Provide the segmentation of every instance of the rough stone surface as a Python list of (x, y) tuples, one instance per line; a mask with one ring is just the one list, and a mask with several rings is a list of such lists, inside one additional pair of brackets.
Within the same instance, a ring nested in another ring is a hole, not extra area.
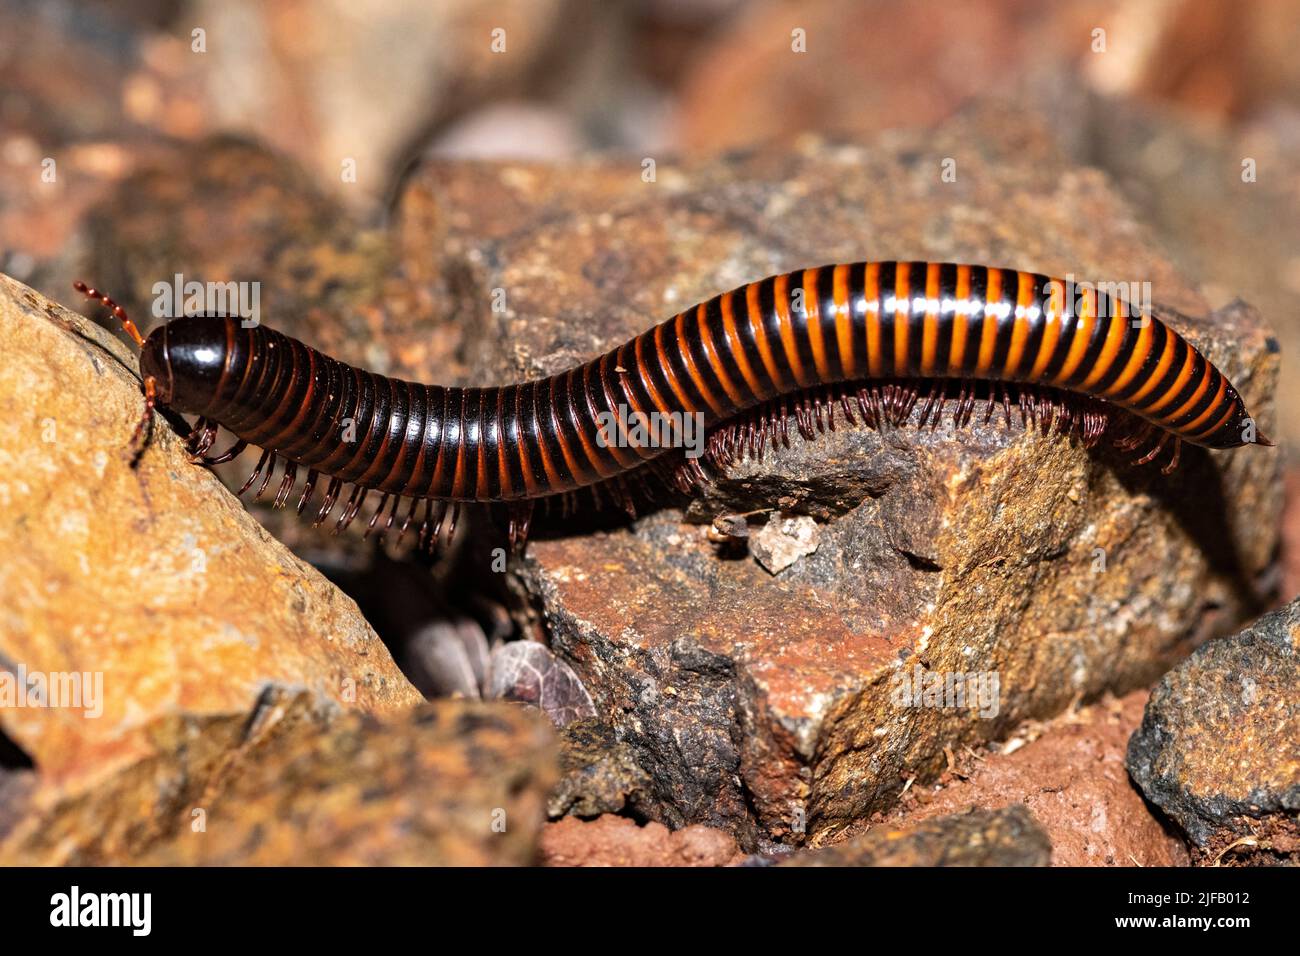
[(884, 826), (874, 828), (864, 835), (831, 847), (797, 852), (779, 863), (783, 866), (994, 866), (1047, 866), (1051, 856), (1051, 844), (1046, 833), (1028, 809), (1020, 804), (997, 810), (977, 810), (940, 817), (900, 828)]
[(421, 701), (350, 600), (270, 537), (205, 469), (188, 463), (180, 441), (162, 419), (137, 469), (130, 466), (130, 437), (143, 405), (133, 357), (101, 329), (0, 275), (0, 319), (11, 332), (0, 345), (0, 523), (2, 619), (0, 626), (0, 668), (9, 674), (88, 674), (102, 682), (102, 696), (93, 707), (0, 706), (0, 730), (29, 755), (45, 781), (85, 779), (152, 753), (151, 724), (168, 713), (183, 712), (194, 716), (244, 711), (267, 684), (305, 687), (319, 696), (366, 711), (392, 711)]
[(954, 812), (1020, 803), (1030, 810), (1051, 840), (1053, 866), (1176, 866), (1189, 862), (1185, 842), (1162, 824), (1130, 781), (1125, 764), (1128, 737), (1141, 721), (1147, 693), (1140, 691), (1063, 714), (1042, 726), (1023, 727), (1002, 746), (1002, 753), (956, 750), (952, 764), (934, 785), (913, 785), (885, 819), (890, 827), (900, 827)]
[[(1061, 441), (1029, 436), (998, 421), (956, 432), (840, 430), (757, 463), (742, 464), (683, 512), (665, 507), (635, 524), (534, 539), (521, 572), (549, 625), (555, 651), (568, 660), (655, 781), (655, 817), (675, 827), (692, 821), (737, 827), (743, 842), (787, 838), (792, 814), (806, 813), (809, 837), (822, 837), (889, 804), (909, 775), (930, 780), (943, 766), (942, 746), (994, 739), (1027, 718), (1050, 716), (1077, 698), (1142, 686), (1207, 635), (1224, 632), (1258, 606), (1273, 555), (1280, 501), (1275, 452), (1257, 448), (1215, 455), (1193, 451), (1173, 477)], [(466, 371), (447, 366), (452, 378), (481, 385), (560, 371), (718, 291), (782, 269), (857, 258), (924, 258), (1009, 264), (1055, 274), (1152, 282), (1153, 298), (1240, 386), (1268, 431), (1277, 360), (1260, 316), (1239, 302), (1211, 315), (1194, 288), (1167, 263), (1100, 174), (1072, 167), (1031, 122), (997, 111), (969, 114), (935, 132), (894, 132), (864, 146), (801, 138), (781, 148), (656, 169), (655, 182), (642, 181), (640, 165), (592, 161), (563, 169), (518, 163), (426, 164), (414, 173), (399, 209), (401, 260), (410, 278), (443, 291)], [(774, 579), (751, 560), (725, 559), (694, 522), (771, 507), (816, 518), (819, 548)], [(987, 721), (953, 709), (896, 710), (887, 699), (892, 675), (905, 662), (941, 672), (999, 672), (1003, 706)], [(942, 183), (938, 163), (943, 156), (960, 156), (957, 182)]]
[(554, 819), (566, 815), (588, 818), (625, 811), (634, 811), (645, 802), (651, 783), (649, 774), (635, 763), (635, 753), (629, 745), (618, 741), (611, 727), (594, 718), (572, 722), (564, 727), (560, 737), (560, 767), (563, 775), (548, 799), (548, 816)]
[(161, 718), (152, 725), (156, 750), (152, 756), (127, 767), (84, 795), (72, 796), (51, 786), (33, 795), (30, 811), (0, 844), (0, 860), (6, 863), (106, 865), (517, 865), (534, 862), (545, 796), (556, 779), (552, 736), (544, 719), (517, 705), (443, 701), (385, 718), (339, 711), (304, 692), (267, 691), (251, 713)]
[(763, 567), (773, 574), (780, 573), (800, 559), (814, 553), (817, 548), (820, 534), (819, 527), (814, 519), (807, 515), (787, 516), (775, 511), (764, 526), (750, 538), (749, 551)]
[(484, 697), (515, 701), (537, 706), (558, 727), (565, 727), (572, 722), (596, 716), (591, 698), (571, 668), (542, 644), (526, 640), (507, 643), (495, 649), (491, 654)]
[(1232, 636), (1207, 643), (1162, 679), (1151, 695), (1141, 726), (1129, 742), (1128, 769), (1149, 800), (1171, 817), (1206, 856), (1215, 857), (1230, 844), (1246, 838), (1235, 857), (1300, 859), (1300, 603), (1299, 599)]
[(586, 823), (570, 816), (556, 823), (548, 823), (543, 830), (540, 848), (542, 863), (548, 866), (685, 866), (696, 867), (723, 866), (739, 862), (743, 857), (730, 833), (700, 825), (692, 825), (673, 832), (655, 821), (641, 826), (627, 818), (605, 815)]

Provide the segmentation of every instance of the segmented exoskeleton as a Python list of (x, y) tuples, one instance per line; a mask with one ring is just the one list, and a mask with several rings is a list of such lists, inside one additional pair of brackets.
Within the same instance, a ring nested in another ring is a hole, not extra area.
[[(448, 502), (511, 503), (511, 537), (527, 534), (527, 502), (591, 487), (629, 504), (627, 479), (672, 462), (670, 477), (686, 490), (746, 452), (760, 454), (766, 441), (787, 440), (790, 421), (807, 436), (841, 413), (868, 425), (935, 424), (951, 403), (956, 423), (969, 423), (982, 396), (987, 416), (1016, 404), (1024, 421), (1096, 442), (1120, 411), (1139, 420), (1118, 443), (1131, 450), (1152, 443), (1139, 462), (1151, 461), (1172, 442), (1171, 471), (1184, 441), (1211, 448), (1267, 443), (1227, 377), (1157, 315), (1137, 315), (1120, 299), (1033, 273), (979, 266), (918, 262), (861, 262), (801, 270), (763, 279), (709, 299), (581, 366), (547, 378), (501, 387), (469, 388), (416, 384), (357, 369), (263, 325), (247, 327), (236, 318), (183, 317), (167, 322), (143, 338), (112, 299), (79, 283), (76, 288), (111, 308), (140, 346), (147, 410), (138, 433), (144, 436), (156, 404), (201, 417), (192, 437), (194, 454), (208, 465), (229, 460), (250, 444), (266, 449), (248, 484), (267, 490), (278, 460), (285, 463), (274, 501), (285, 505), (302, 469), (306, 472), (299, 512), (328, 478), (318, 522), (327, 518), (348, 483), (354, 484), (338, 525), (353, 521), (371, 490), (383, 496), (369, 526), (420, 523), (423, 538), (436, 538)], [(703, 458), (669, 458), (663, 445), (609, 441), (609, 421), (652, 415), (699, 415), (709, 440)], [(237, 435), (237, 444), (221, 456), (207, 457), (221, 425)], [(403, 520), (398, 514), (401, 499), (411, 500)]]

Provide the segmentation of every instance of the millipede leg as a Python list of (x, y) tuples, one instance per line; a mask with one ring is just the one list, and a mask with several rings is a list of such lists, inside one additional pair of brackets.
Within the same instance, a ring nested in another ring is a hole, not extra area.
[(1155, 426), (1149, 422), (1143, 422), (1140, 428), (1135, 432), (1125, 437), (1116, 440), (1115, 447), (1126, 452), (1135, 450), (1140, 445), (1145, 443), (1154, 431)]
[(510, 547), (513, 553), (522, 554), (526, 546), (529, 531), (534, 508), (534, 501), (529, 500), (520, 502), (512, 502), (507, 506), (508, 522), (508, 538)]
[(433, 518), (434, 506), (434, 499), (425, 499), (424, 517), (421, 522), (417, 536), (417, 547), (432, 552), (432, 543), (436, 538), (440, 527), (445, 506), (443, 502), (438, 502), (438, 511), (437, 526), (435, 527)]
[(318, 527), (328, 518), (336, 503), (343, 486), (343, 481), (338, 478), (332, 478), (327, 488), (325, 497), (312, 527)]
[(264, 450), (260, 456), (253, 472), (236, 493), (237, 497), (245, 493), (253, 484), (261, 474), (263, 469), (271, 458), (272, 454), (270, 450)]
[(412, 498), (407, 513), (399, 531), (397, 542), (399, 545), (407, 532), (414, 518), (415, 513), (421, 499), (417, 498)]
[(1169, 463), (1162, 468), (1162, 473), (1166, 475), (1170, 474), (1177, 469), (1180, 459), (1182, 439), (1176, 436), (1174, 440), (1174, 449), (1172, 457)]
[(211, 457), (205, 457), (200, 459), (200, 463), (208, 467), (226, 463), (233, 460), (247, 448), (248, 442), (240, 438), (224, 453), (220, 455)]
[(297, 464), (287, 459), (283, 477), (279, 488), (273, 500), (273, 507), (278, 508), (284, 507), (291, 493), (296, 482)]
[(388, 493), (384, 493), (380, 499), (379, 503), (367, 524), (366, 529), (363, 535), (363, 540), (369, 537), (374, 530), (380, 517), (381, 517), (390, 497), (393, 497)]
[(355, 485), (352, 493), (347, 501), (332, 533), (338, 534), (347, 528), (356, 517), (370, 489), (363, 486)]
[(259, 486), (254, 496), (255, 501), (260, 499), (271, 481), (277, 461), (276, 455), (273, 452), (270, 457), (270, 462), (262, 481)]
[(400, 495), (394, 495), (390, 506), (388, 515), (381, 533), (381, 538), (391, 530), (396, 517), (396, 513), (401, 500)]
[(1169, 436), (1169, 432), (1163, 432), (1159, 440), (1153, 449), (1145, 455), (1137, 460), (1135, 464), (1140, 465), (1147, 464), (1159, 455), (1168, 441)]
[(315, 489), (320, 474), (314, 469), (309, 469), (302, 494), (296, 508), (296, 512), (301, 515), (306, 505), (311, 498)]

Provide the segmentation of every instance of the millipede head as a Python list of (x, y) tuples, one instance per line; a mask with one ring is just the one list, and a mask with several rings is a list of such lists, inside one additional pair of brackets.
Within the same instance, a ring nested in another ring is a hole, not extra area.
[(235, 319), (195, 316), (175, 319), (153, 330), (143, 343), (140, 360), (142, 374), (154, 376), (159, 381), (160, 401), (184, 413), (203, 414), (208, 411), (216, 395), (227, 360), (228, 344), (233, 338), (228, 327)]

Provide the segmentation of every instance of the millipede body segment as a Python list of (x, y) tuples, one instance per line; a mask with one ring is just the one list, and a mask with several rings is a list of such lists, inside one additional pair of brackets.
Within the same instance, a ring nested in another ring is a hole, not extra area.
[[(202, 453), (211, 445), (217, 422), (248, 443), (285, 462), (285, 478), (291, 490), (299, 467), (308, 469), (308, 497), (321, 475), (331, 479), (327, 503), (344, 482), (394, 498), (446, 502), (520, 502), (620, 481), (670, 451), (661, 444), (609, 441), (609, 421), (698, 416), (710, 438), (708, 461), (731, 460), (737, 440), (753, 445), (755, 413), (760, 433), (792, 409), (801, 426), (830, 396), (852, 419), (854, 406), (869, 424), (898, 423), (920, 404), (922, 423), (956, 392), (956, 421), (969, 420), (979, 382), (992, 405), (1010, 386), (1031, 417), (1073, 424), (1090, 440), (1099, 436), (1112, 410), (1120, 409), (1147, 423), (1128, 442), (1159, 441), (1147, 461), (1172, 440), (1214, 448), (1266, 443), (1227, 377), (1159, 317), (1134, 314), (1122, 299), (1033, 273), (980, 266), (919, 262), (863, 262), (806, 269), (769, 277), (709, 299), (585, 364), (548, 378), (501, 387), (449, 387), (411, 383), (352, 367), (266, 326), (245, 327), (237, 318), (182, 317), (158, 327), (141, 343), (147, 402), (202, 416), (196, 435)], [(109, 298), (79, 284), (78, 288), (129, 319)]]

